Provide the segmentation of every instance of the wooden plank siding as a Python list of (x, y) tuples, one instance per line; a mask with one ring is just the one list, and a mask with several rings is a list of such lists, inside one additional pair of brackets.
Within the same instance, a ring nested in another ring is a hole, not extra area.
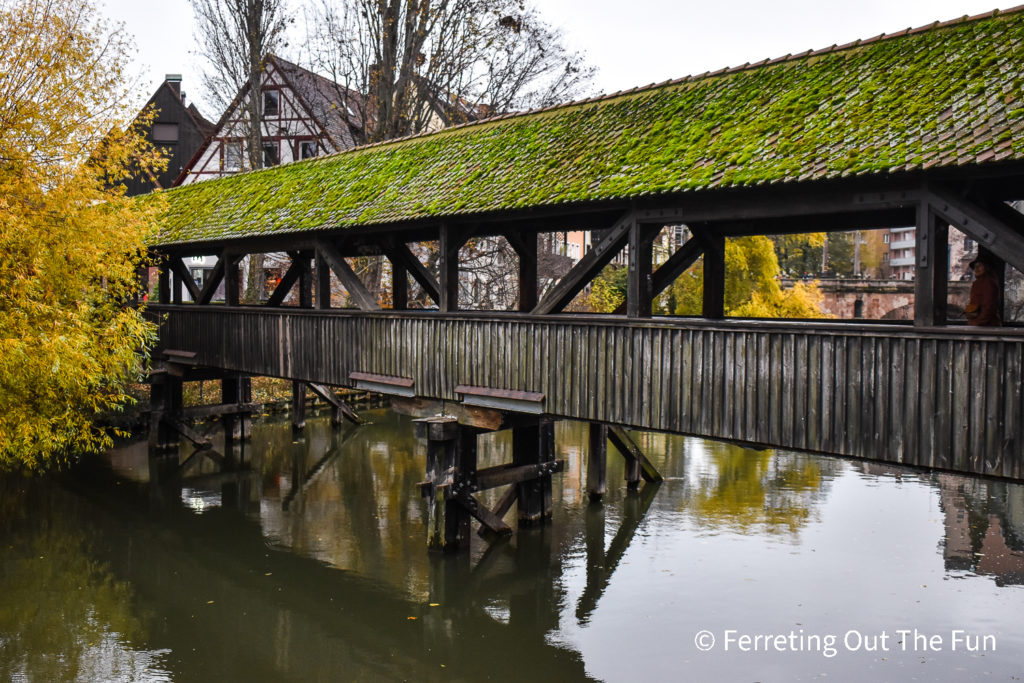
[(164, 305), (149, 309), (160, 318), (160, 347), (196, 352), (195, 364), (245, 373), (348, 386), (351, 371), (411, 378), (418, 396), (455, 401), (457, 384), (544, 393), (544, 412), (560, 418), (603, 421), (641, 429), (687, 434), (1019, 479), (1024, 457), (1024, 330), (776, 321), (632, 320), (602, 316), (530, 316), (514, 314), (318, 311), (214, 306)]

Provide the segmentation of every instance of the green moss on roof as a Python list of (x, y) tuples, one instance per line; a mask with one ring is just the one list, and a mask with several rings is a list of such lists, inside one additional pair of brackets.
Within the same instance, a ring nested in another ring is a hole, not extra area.
[(878, 174), (1024, 158), (1024, 12), (1014, 11), (853, 46), (648, 88), (621, 95), (458, 128), (170, 190), (159, 244), (167, 245), (328, 228), (338, 228), (578, 202), (657, 195), (716, 188)]

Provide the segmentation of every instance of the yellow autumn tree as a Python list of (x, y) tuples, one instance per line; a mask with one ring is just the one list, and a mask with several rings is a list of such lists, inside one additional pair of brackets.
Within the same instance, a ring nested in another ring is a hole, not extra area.
[[(815, 283), (797, 283), (793, 288), (783, 289), (778, 282), (780, 268), (772, 241), (767, 236), (749, 236), (727, 239), (725, 245), (725, 269), (724, 306), (726, 315), (742, 317), (789, 318), (818, 318), (827, 317), (820, 308), (822, 298)], [(675, 313), (679, 315), (700, 315), (702, 308), (703, 263), (699, 263), (677, 279), (673, 286), (673, 293), (676, 304)]]
[(120, 28), (105, 23), (87, 0), (0, 0), (0, 346), (0, 467), (36, 469), (109, 443), (109, 435), (93, 423), (99, 414), (122, 407), (129, 401), (124, 386), (140, 374), (142, 353), (154, 332), (133, 302), (138, 290), (137, 269), (142, 265), (147, 235), (161, 202), (138, 203), (126, 199), (116, 182), (132, 170), (160, 168), (160, 157), (137, 131), (125, 128), (130, 119), (129, 86), (123, 70), (130, 61), (130, 44)]

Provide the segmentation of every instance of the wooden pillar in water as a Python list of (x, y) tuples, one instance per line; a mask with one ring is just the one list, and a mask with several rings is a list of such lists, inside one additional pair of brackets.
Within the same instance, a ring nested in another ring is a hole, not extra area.
[(589, 438), (587, 480), (587, 489), (590, 501), (600, 501), (607, 490), (607, 456), (608, 430), (607, 425), (600, 423), (589, 423)]
[[(547, 463), (554, 460), (554, 421), (549, 418), (541, 418), (537, 425), (513, 428), (513, 466)], [(547, 474), (537, 478), (518, 483), (517, 490), (518, 523), (521, 528), (543, 523), (551, 517), (552, 482), (551, 475)]]
[(415, 421), (416, 435), (427, 440), (426, 479), (423, 490), (428, 503), (427, 544), (430, 550), (454, 551), (469, 548), (471, 525), (469, 512), (455, 498), (457, 491), (471, 479), (476, 469), (477, 452), (475, 431), (461, 427), (456, 418), (436, 417)]
[(292, 418), (292, 427), (295, 432), (304, 429), (306, 422), (305, 416), (306, 412), (305, 390), (306, 388), (304, 383), (299, 381), (292, 382), (292, 404), (291, 408)]
[[(251, 379), (245, 376), (233, 375), (225, 375), (221, 381), (221, 403), (226, 404), (236, 404), (247, 403), (251, 401)], [(225, 414), (222, 419), (225, 436), (225, 447), (229, 448), (235, 440), (248, 438), (251, 434), (251, 424), (244, 413), (237, 414)]]
[(180, 417), (183, 404), (183, 383), (181, 378), (166, 374), (152, 378), (150, 404), (152, 417), (150, 427), (150, 446), (157, 450), (171, 450), (176, 449), (179, 441), (179, 436), (177, 431), (171, 427), (168, 421)]
[(923, 201), (918, 205), (916, 224), (914, 326), (927, 326), (945, 325), (947, 316), (948, 250), (948, 224), (937, 216), (927, 202)]

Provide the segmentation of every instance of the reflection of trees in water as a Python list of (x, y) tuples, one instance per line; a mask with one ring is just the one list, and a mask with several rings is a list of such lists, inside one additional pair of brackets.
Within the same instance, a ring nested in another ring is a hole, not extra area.
[(802, 527), (815, 518), (816, 507), (827, 493), (827, 483), (841, 467), (839, 461), (802, 454), (778, 451), (755, 451), (726, 443), (705, 441), (692, 441), (689, 455), (693, 466), (687, 476), (688, 491), (683, 495), (683, 505), (697, 524), (707, 527), (723, 528), (746, 533), (753, 531), (796, 535)]
[(152, 654), (133, 651), (125, 644), (138, 641), (144, 630), (133, 609), (133, 590), (129, 583), (115, 579), (108, 564), (92, 559), (96, 531), (82, 525), (85, 514), (79, 501), (45, 482), (5, 476), (0, 479), (0, 500), (4, 501), (0, 525), (0, 541), (4, 553), (0, 577), (0, 679), (41, 681), (135, 679), (137, 674), (154, 663)]

